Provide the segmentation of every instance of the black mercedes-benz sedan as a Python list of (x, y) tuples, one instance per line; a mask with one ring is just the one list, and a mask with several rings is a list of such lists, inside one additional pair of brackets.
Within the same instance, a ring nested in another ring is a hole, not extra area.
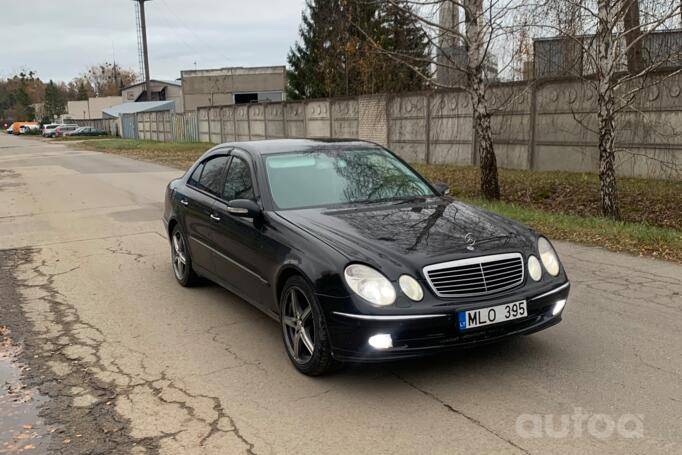
[(222, 144), (206, 152), (183, 177), (169, 183), (166, 194), (164, 220), (171, 243), (172, 266), (178, 283), (190, 287), (201, 276), (222, 285), (279, 321), (286, 351), (296, 368), (307, 375), (320, 375), (347, 361), (381, 361), (425, 355), (449, 349), (494, 341), (508, 336), (536, 332), (560, 322), (569, 291), (569, 280), (549, 240), (528, 228), (507, 219), (448, 197), (446, 185), (430, 183), (395, 154), (378, 145), (360, 141), (277, 140)]

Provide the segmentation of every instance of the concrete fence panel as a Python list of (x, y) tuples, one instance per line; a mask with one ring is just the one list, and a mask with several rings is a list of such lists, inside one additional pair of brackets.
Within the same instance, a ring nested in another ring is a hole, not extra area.
[(384, 146), (388, 146), (388, 117), (387, 109), (388, 97), (385, 95), (378, 95), (374, 96), (360, 96), (357, 101), (358, 133), (358, 139), (366, 140), (377, 143)]
[(210, 131), (209, 112), (209, 108), (201, 108), (197, 110), (198, 134), (200, 142), (210, 142)]
[(533, 168), (540, 170), (553, 170), (558, 169), (585, 172), (596, 172), (598, 168), (598, 125), (596, 111), (596, 93), (589, 84), (576, 85), (569, 81), (561, 81), (550, 84), (544, 84), (536, 88), (535, 145), (536, 150)]
[(265, 104), (249, 104), (247, 108), (248, 110), (249, 126), (250, 140), (262, 140), (266, 139)]
[(389, 147), (407, 161), (418, 162), (430, 162), (429, 156), (428, 125), (428, 97), (422, 94), (393, 95), (388, 102), (388, 143)]
[(138, 128), (139, 138), (143, 140), (151, 140), (150, 134), (149, 117), (149, 113), (143, 113), (138, 116)]
[[(491, 126), (498, 165), (507, 168), (527, 169), (531, 162), (530, 154), (531, 150), (529, 143), (531, 135), (531, 110), (530, 106), (531, 94), (526, 85), (521, 86), (509, 85), (510, 86), (494, 87), (490, 92), (490, 98)], [(476, 163), (478, 157), (473, 157)]]
[(150, 116), (151, 138), (152, 140), (159, 141), (161, 140), (160, 136), (159, 125), (159, 112), (153, 112), (148, 116)]
[(235, 121), (234, 106), (225, 106), (220, 109), (220, 117), (222, 126), (221, 135), (221, 142), (229, 142), (236, 141), (235, 125)]
[(305, 137), (312, 138), (331, 138), (330, 100), (318, 100), (305, 103), (305, 108), (306, 126)]
[(359, 112), (358, 99), (353, 98), (349, 99), (332, 100), (330, 103), (331, 111), (331, 137), (338, 138), (359, 138)]
[(265, 106), (266, 130), (265, 132), (268, 139), (286, 138), (285, 117), (286, 107), (284, 103), (267, 103)]
[(306, 131), (305, 102), (287, 102), (284, 108), (286, 123), (285, 127), (286, 137), (293, 138), (299, 138), (306, 137)]
[(209, 127), (209, 142), (218, 144), (222, 142), (222, 131), (221, 108), (219, 107), (213, 107), (208, 109)]
[(247, 141), (251, 140), (250, 126), (249, 115), (249, 105), (237, 105), (234, 110), (235, 116), (235, 121), (236, 141)]
[(164, 140), (169, 142), (174, 140), (173, 137), (173, 126), (174, 118), (176, 114), (171, 112), (163, 112), (163, 122)]
[(473, 125), (470, 100), (469, 95), (465, 92), (439, 92), (429, 96), (427, 111), (429, 119), (429, 155), (431, 163), (444, 163), (462, 165), (474, 165), (474, 158), (472, 152)]

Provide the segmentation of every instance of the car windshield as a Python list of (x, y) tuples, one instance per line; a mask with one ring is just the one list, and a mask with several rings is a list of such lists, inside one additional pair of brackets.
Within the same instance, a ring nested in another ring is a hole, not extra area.
[(394, 156), (380, 148), (350, 148), (342, 149), (317, 150), (310, 152), (276, 154), (265, 157), (266, 171), (271, 193), (276, 206), (280, 209), (289, 209), (364, 203), (434, 196), (434, 192), (424, 180)]

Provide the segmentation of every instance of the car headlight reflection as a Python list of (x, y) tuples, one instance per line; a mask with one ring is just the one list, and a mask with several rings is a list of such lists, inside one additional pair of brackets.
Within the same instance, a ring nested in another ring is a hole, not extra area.
[(424, 295), (423, 290), (421, 286), (417, 280), (412, 277), (408, 275), (402, 275), (399, 279), (399, 284), (401, 289), (405, 295), (409, 298), (414, 301), (421, 301)]
[(360, 264), (352, 264), (345, 268), (344, 274), (345, 280), (352, 291), (364, 299), (377, 306), (384, 306), (391, 305), (396, 300), (396, 293), (394, 288), (390, 281), (382, 274), (371, 267)]
[(551, 244), (548, 240), (541, 236), (538, 240), (538, 251), (540, 255), (541, 260), (545, 268), (550, 275), (555, 276), (559, 275), (560, 265), (559, 260), (557, 255)]

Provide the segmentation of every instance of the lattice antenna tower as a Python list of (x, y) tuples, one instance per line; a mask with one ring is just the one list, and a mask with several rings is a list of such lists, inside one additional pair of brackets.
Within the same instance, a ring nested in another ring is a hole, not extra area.
[(145, 69), (144, 62), (144, 55), (143, 42), (142, 29), (140, 9), (140, 2), (134, 1), (135, 14), (136, 18), (136, 29), (137, 37), (138, 53), (139, 75), (139, 80), (144, 80)]

